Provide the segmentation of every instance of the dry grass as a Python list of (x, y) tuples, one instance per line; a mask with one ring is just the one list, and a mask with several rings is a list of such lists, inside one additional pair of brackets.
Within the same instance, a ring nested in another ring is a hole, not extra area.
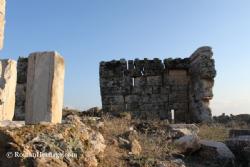
[(221, 124), (214, 124), (206, 125), (208, 124), (204, 124), (199, 126), (200, 130), (199, 128), (199, 134), (198, 134), (201, 139), (204, 139), (218, 141), (223, 141), (228, 138), (229, 130), (228, 128)]
[[(127, 115), (120, 118), (114, 117), (108, 117), (106, 116), (103, 118), (104, 122), (104, 129), (101, 131), (106, 141), (107, 146), (104, 157), (101, 163), (100, 163), (102, 167), (128, 167), (135, 163), (142, 167), (150, 167), (155, 166), (156, 161), (160, 160), (164, 161), (169, 154), (173, 152), (174, 148), (172, 144), (168, 141), (165, 135), (154, 135), (137, 131), (137, 135), (136, 137), (140, 144), (142, 148), (142, 152), (140, 156), (129, 156), (129, 149), (119, 146), (118, 139), (119, 136), (123, 136), (129, 131), (131, 127), (133, 127), (141, 121), (139, 120), (131, 120)], [(153, 126), (164, 126), (162, 122), (152, 122)], [(160, 131), (160, 128), (156, 130)]]
[(128, 162), (124, 159), (124, 155), (128, 155), (128, 151), (119, 147), (117, 141), (117, 137), (122, 134), (129, 130), (129, 127), (131, 123), (130, 120), (125, 119), (117, 118), (104, 117), (104, 124), (105, 128), (103, 129), (102, 133), (106, 141), (107, 146), (105, 152), (105, 154), (100, 166), (103, 167), (124, 167), (128, 166), (127, 163)]

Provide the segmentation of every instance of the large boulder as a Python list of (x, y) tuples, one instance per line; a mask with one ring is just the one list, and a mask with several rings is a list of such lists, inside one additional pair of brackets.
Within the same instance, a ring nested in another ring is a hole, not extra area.
[(180, 138), (175, 141), (175, 145), (176, 145), (178, 150), (182, 153), (185, 153), (190, 154), (200, 149), (201, 146), (199, 142), (200, 140), (197, 135), (187, 135), (189, 136), (184, 136)]
[(229, 147), (236, 156), (238, 162), (244, 165), (247, 165), (250, 161), (250, 136), (246, 135), (248, 136), (239, 136), (228, 139), (225, 142), (228, 147)]
[(235, 157), (233, 153), (230, 150), (224, 143), (220, 142), (205, 140), (200, 140), (201, 148), (199, 152), (199, 156), (203, 158), (203, 159), (215, 161), (217, 163), (223, 166), (230, 167), (234, 165), (235, 161)]

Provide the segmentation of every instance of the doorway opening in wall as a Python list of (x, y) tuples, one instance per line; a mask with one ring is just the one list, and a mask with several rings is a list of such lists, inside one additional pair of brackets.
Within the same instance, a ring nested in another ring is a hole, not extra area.
[(174, 109), (171, 109), (171, 123), (175, 123), (175, 113)]

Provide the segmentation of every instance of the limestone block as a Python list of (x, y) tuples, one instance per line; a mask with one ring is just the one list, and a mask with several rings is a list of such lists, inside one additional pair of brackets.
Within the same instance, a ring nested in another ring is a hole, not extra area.
[(62, 118), (63, 97), (64, 91), (64, 72), (65, 74), (64, 60), (58, 53), (54, 52), (37, 52), (29, 55), (28, 61), (28, 69), (27, 86), (26, 97), (25, 112), (25, 116), (26, 124), (36, 124), (42, 122), (60, 123)]
[(17, 76), (16, 63), (17, 65), (16, 61), (7, 59), (9, 60), (0, 60), (0, 75), (1, 73), (0, 80), (0, 120), (12, 120), (14, 115), (15, 101), (15, 93)]
[(5, 19), (5, 9), (6, 1), (4, 0), (0, 0), (0, 49), (4, 48), (3, 47), (4, 35)]

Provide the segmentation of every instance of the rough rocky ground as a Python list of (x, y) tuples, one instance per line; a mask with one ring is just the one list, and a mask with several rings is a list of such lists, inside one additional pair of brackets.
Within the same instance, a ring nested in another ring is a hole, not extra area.
[[(37, 125), (31, 125), (22, 127), (11, 124), (11, 127), (0, 128), (0, 167), (17, 167), (22, 166), (33, 167), (51, 167), (49, 166), (62, 167), (126, 167), (208, 167), (235, 166), (244, 167), (244, 165), (233, 163), (234, 158), (226, 151), (227, 156), (224, 156), (225, 152), (223, 142), (229, 137), (229, 129), (234, 128), (249, 128), (247, 122), (236, 123), (228, 122), (223, 124), (219, 123), (194, 125), (170, 125), (168, 121), (156, 120), (144, 120), (132, 119), (129, 113), (123, 113), (118, 117), (113, 117), (109, 115), (101, 113), (98, 109), (93, 108), (85, 113), (72, 110), (65, 110), (63, 114), (64, 119), (63, 124), (52, 125), (44, 123)], [(6, 157), (7, 152), (16, 152), (30, 155), (35, 152), (50, 153), (73, 153), (65, 157), (25, 157)], [(222, 150), (221, 154), (218, 150)]]

